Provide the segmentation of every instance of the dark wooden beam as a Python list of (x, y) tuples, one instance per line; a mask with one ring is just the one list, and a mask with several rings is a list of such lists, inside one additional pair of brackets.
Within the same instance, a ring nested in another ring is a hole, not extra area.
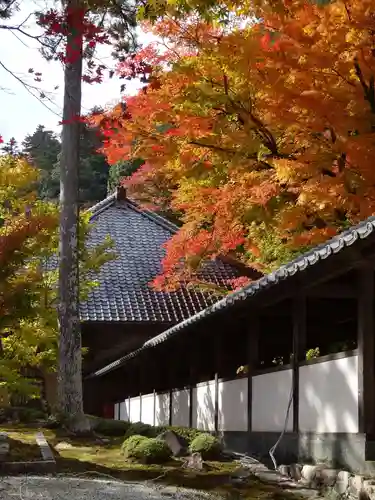
[(306, 342), (306, 329), (307, 325), (306, 316), (306, 297), (302, 294), (294, 297), (293, 304), (293, 350), (292, 363), (293, 397), (293, 432), (299, 432), (299, 363), (302, 361), (305, 350)]
[(329, 257), (303, 271), (299, 271), (293, 276), (281, 281), (277, 286), (272, 286), (268, 289), (254, 297), (254, 305), (257, 304), (263, 308), (289, 298), (301, 292), (306, 293), (311, 289), (316, 286), (334, 279), (346, 273), (351, 270), (358, 268), (366, 262), (371, 266), (375, 266), (375, 256), (364, 256), (359, 250), (349, 247), (333, 257)]
[(371, 435), (375, 435), (375, 409), (374, 405), (375, 391), (375, 381), (374, 328), (374, 270), (365, 266), (358, 270), (358, 286), (359, 290), (358, 305), (358, 404), (359, 432)]
[(313, 298), (330, 298), (334, 299), (349, 298), (357, 298), (358, 294), (357, 287), (348, 285), (343, 285), (331, 284), (327, 283), (308, 289), (306, 292), (307, 296)]
[(256, 313), (252, 313), (254, 314), (249, 316), (248, 323), (246, 328), (247, 334), (247, 379), (248, 383), (247, 394), (247, 402), (248, 424), (248, 432), (251, 432), (252, 428), (252, 402), (253, 398), (252, 391), (252, 378), (257, 364), (259, 352), (260, 324), (260, 318)]

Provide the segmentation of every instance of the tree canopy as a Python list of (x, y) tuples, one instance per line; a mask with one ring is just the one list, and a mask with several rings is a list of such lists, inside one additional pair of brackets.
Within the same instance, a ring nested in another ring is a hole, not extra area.
[(204, 259), (228, 252), (248, 264), (267, 270), (289, 259), (299, 252), (326, 239), (355, 222), (375, 213), (374, 171), (373, 167), (375, 103), (374, 84), (374, 20), (370, 13), (375, 4), (373, 0), (334, 1), (322, 4), (286, 1), (267, 4), (260, 1), (262, 19), (238, 23), (242, 12), (234, 12), (230, 26), (194, 15), (177, 19), (166, 16), (148, 28), (164, 41), (146, 46), (137, 56), (123, 62), (118, 69), (126, 76), (146, 73), (148, 82), (145, 88), (98, 119), (107, 138), (103, 148), (110, 163), (142, 157), (146, 163), (126, 182), (130, 191), (159, 205), (164, 205), (182, 213), (183, 226), (168, 244), (163, 276), (156, 281), (156, 286), (175, 286), (180, 280), (193, 275)]
[[(44, 200), (39, 200), (36, 190), (39, 178), (39, 171), (21, 158), (15, 158), (9, 155), (0, 157), (0, 344), (2, 356), (0, 367), (0, 384), (6, 386), (10, 393), (20, 393), (30, 396), (37, 395), (38, 388), (32, 381), (22, 377), (22, 369), (26, 367), (42, 368), (46, 370), (55, 370), (58, 339), (57, 310), (57, 277), (56, 260), (58, 248), (58, 209), (56, 205)], [(81, 299), (84, 300), (91, 289), (97, 285), (95, 278), (102, 264), (115, 257), (109, 250), (112, 243), (108, 240), (93, 248), (85, 246), (90, 229), (88, 214), (81, 216), (80, 258), (81, 278)]]
[[(80, 203), (86, 205), (91, 205), (103, 199), (107, 193), (107, 187), (110, 167), (104, 155), (99, 153), (98, 151), (102, 145), (102, 138), (100, 132), (94, 129), (88, 128), (86, 124), (82, 122), (81, 127), (80, 146), (79, 199)], [(33, 134), (27, 135), (22, 144), (22, 154), (34, 165), (40, 170), (41, 174), (38, 186), (38, 194), (42, 199), (53, 200), (57, 200), (59, 195), (60, 190), (59, 165), (58, 161), (61, 150), (61, 142), (54, 132), (45, 129), (44, 125), (39, 125)]]

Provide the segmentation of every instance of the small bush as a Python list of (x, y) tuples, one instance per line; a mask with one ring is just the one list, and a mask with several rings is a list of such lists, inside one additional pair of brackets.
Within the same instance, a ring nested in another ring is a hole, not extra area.
[(57, 429), (61, 427), (62, 425), (60, 420), (58, 416), (56, 415), (49, 415), (47, 421), (44, 426), (45, 428), (52, 429)]
[(203, 459), (207, 460), (216, 458), (220, 456), (221, 452), (221, 445), (219, 440), (215, 437), (209, 434), (201, 433), (193, 439), (190, 445), (190, 452), (192, 453), (199, 452)]
[(113, 437), (118, 437), (126, 435), (127, 432), (131, 424), (125, 421), (101, 418), (94, 419), (90, 418), (91, 422), (92, 428), (96, 433), (106, 436)]
[(149, 464), (155, 464), (162, 463), (166, 462), (171, 459), (172, 453), (170, 449), (167, 444), (163, 441), (155, 438), (144, 438), (144, 437), (135, 448), (134, 451), (134, 457), (138, 460), (144, 463)]
[(174, 426), (169, 426), (171, 427), (164, 427), (163, 431), (167, 430), (171, 430), (172, 431), (185, 441), (189, 446), (193, 440), (202, 433), (202, 432), (196, 429), (191, 428)]
[(139, 445), (144, 441), (150, 439), (146, 437), (139, 435), (135, 435), (128, 437), (123, 443), (121, 449), (121, 451), (125, 457), (126, 458), (137, 458), (136, 451)]
[(5, 409), (5, 414), (9, 420), (18, 420), (22, 423), (26, 423), (25, 424), (37, 422), (39, 420), (43, 420), (47, 419), (47, 415), (42, 411), (37, 409), (25, 407), (10, 407)]
[(151, 438), (155, 438), (159, 435), (168, 430), (172, 431), (184, 441), (188, 445), (198, 436), (203, 433), (199, 430), (186, 427), (170, 426), (151, 426), (147, 424), (140, 422), (136, 422), (138, 423), (128, 424), (128, 427), (126, 431), (125, 438), (129, 437), (133, 435), (142, 435)]
[(125, 438), (135, 435), (139, 435), (144, 436), (151, 438), (153, 438), (157, 436), (160, 432), (160, 431), (158, 427), (154, 427), (144, 423), (140, 422), (135, 422), (137, 423), (128, 424), (128, 427), (125, 434)]

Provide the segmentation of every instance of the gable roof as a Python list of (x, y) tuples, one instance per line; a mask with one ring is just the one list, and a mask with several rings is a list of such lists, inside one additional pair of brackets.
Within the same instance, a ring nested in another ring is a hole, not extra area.
[(359, 243), (364, 240), (375, 238), (375, 216), (371, 217), (343, 232), (326, 242), (314, 248), (279, 268), (275, 271), (251, 283), (227, 296), (205, 309), (177, 324), (151, 339), (145, 342), (141, 347), (91, 374), (86, 378), (91, 378), (103, 375), (112, 371), (123, 365), (129, 360), (137, 356), (144, 350), (155, 347), (183, 331), (187, 328), (201, 321), (205, 318), (220, 311), (228, 310), (240, 301), (250, 299), (259, 293), (280, 283), (313, 266), (317, 266), (327, 259), (341, 252), (346, 248)]
[[(215, 303), (218, 299), (211, 294), (183, 288), (175, 292), (157, 292), (150, 287), (150, 283), (161, 271), (161, 263), (166, 251), (162, 246), (179, 228), (164, 218), (152, 212), (141, 210), (137, 204), (130, 200), (114, 194), (91, 208), (89, 212), (94, 226), (89, 235), (88, 245), (94, 246), (101, 243), (108, 235), (112, 240), (117, 258), (103, 265), (96, 279), (100, 284), (90, 292), (88, 300), (80, 305), (80, 316), (82, 321), (107, 322), (152, 322), (177, 323), (184, 320)], [(223, 286), (226, 280), (238, 277), (240, 273), (232, 266), (219, 260), (208, 262), (202, 273), (202, 277), (209, 282)]]

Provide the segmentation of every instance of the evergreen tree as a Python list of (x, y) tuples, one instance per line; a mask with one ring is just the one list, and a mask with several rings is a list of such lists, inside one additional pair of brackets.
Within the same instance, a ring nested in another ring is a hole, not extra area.
[[(102, 146), (102, 137), (98, 130), (89, 127), (83, 123), (81, 126), (80, 145), (79, 199), (80, 204), (90, 205), (101, 200), (106, 197), (109, 172), (109, 166), (104, 156), (98, 151)], [(38, 194), (41, 199), (58, 200), (60, 189), (60, 171), (59, 163), (61, 148), (61, 144), (55, 133), (46, 129), (43, 125), (39, 125), (33, 134), (27, 135), (22, 144), (22, 152), (34, 166), (42, 172), (38, 188)], [(10, 142), (2, 148), (9, 153)]]
[(55, 166), (61, 149), (61, 145), (55, 133), (45, 129), (44, 125), (39, 125), (33, 134), (27, 135), (22, 143), (23, 151), (31, 163), (41, 171), (41, 178), (39, 182), (38, 191), (39, 196), (43, 199), (57, 199), (59, 192), (59, 179), (52, 174)]
[(142, 166), (145, 160), (139, 159), (129, 160), (121, 161), (110, 166), (109, 170), (108, 183), (108, 194), (110, 194), (120, 185), (121, 179), (129, 177)]

